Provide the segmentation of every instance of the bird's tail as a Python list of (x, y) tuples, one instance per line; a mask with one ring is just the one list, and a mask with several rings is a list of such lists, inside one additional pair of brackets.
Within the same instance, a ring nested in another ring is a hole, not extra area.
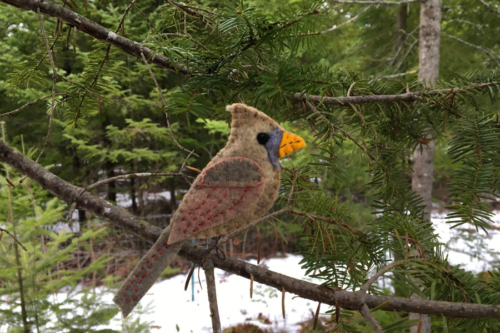
[(167, 266), (171, 263), (186, 241), (181, 241), (171, 245), (167, 243), (168, 237), (170, 233), (170, 227), (167, 227), (152, 247), (140, 261), (130, 274), (113, 299), (113, 300), (121, 309), (125, 319), (133, 309), (156, 281)]

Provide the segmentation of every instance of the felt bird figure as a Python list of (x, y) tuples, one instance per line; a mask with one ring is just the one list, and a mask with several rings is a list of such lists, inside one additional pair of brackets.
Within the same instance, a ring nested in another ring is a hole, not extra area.
[(241, 104), (234, 104), (227, 107), (232, 116), (232, 124), (228, 142), (207, 165), (197, 177), (172, 218), (170, 225), (166, 228), (153, 246), (131, 273), (113, 300), (121, 309), (124, 317), (128, 315), (155, 282), (163, 271), (175, 257), (185, 242), (193, 238), (208, 238), (223, 235), (240, 228), (259, 218), (270, 209), (277, 197), (280, 184), (280, 168), (279, 159), (307, 145), (301, 137), (286, 131), (271, 118), (254, 108)]

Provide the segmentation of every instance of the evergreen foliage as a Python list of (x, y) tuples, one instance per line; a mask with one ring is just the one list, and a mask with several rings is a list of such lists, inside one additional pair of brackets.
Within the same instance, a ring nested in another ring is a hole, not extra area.
[[(450, 161), (442, 169), (450, 170), (448, 216), (451, 228), (470, 223), (474, 228), (491, 232), (492, 214), (489, 201), (496, 199), (500, 177), (498, 103), (500, 88), (496, 39), (499, 32), (498, 18), (479, 3), (472, 4), (464, 0), (449, 0), (443, 21), (443, 33), (481, 44), (488, 52), (443, 36), (442, 77), (433, 90), (426, 89), (412, 74), (386, 79), (384, 75), (417, 69), (415, 41), (418, 24), (418, 3), (406, 4), (407, 23), (402, 44), (398, 44), (401, 36), (391, 21), (380, 17), (394, 17), (400, 6), (374, 6), (349, 26), (325, 34), (320, 32), (360, 12), (365, 7), (310, 1), (201, 1), (185, 4), (149, 0), (134, 3), (121, 25), (122, 16), (129, 3), (90, 2), (73, 10), (187, 68), (187, 75), (151, 67), (168, 104), (164, 106), (144, 62), (77, 31), (74, 43), (71, 28), (44, 16), (49, 43), (53, 45), (58, 77), (54, 120), (49, 146), (39, 161), (68, 181), (84, 186), (119, 173), (156, 172), (177, 172), (182, 164), (201, 169), (226, 142), (229, 116), (224, 110), (225, 105), (239, 101), (257, 107), (307, 139), (306, 154), (284, 163), (281, 199), (275, 208), (284, 207), (293, 188), (292, 207), (304, 215), (284, 215), (263, 224), (261, 228), (272, 228), (285, 242), (290, 231), (301, 235), (296, 243), (304, 256), (303, 265), (312, 278), (330, 287), (358, 291), (373, 273), (393, 261), (396, 252), (411, 260), (393, 270), (391, 288), (371, 287), (372, 294), (393, 295), (393, 288), (434, 300), (487, 304), (499, 304), (500, 280), (496, 263), (488, 274), (477, 276), (449, 263), (438, 235), (424, 216), (422, 201), (411, 189), (411, 154), (417, 148), (428, 143), (428, 135), (442, 144), (441, 154)], [(88, 239), (103, 237), (105, 229), (88, 230), (78, 238), (64, 233), (56, 234), (39, 227), (60, 221), (67, 210), (59, 202), (24, 183), (13, 190), (18, 239), (28, 248), (17, 264), (11, 242), (1, 240), (0, 275), (4, 287), (0, 295), (9, 295), (11, 302), (0, 314), (13, 327), (22, 327), (18, 306), (19, 292), (15, 270), (22, 270), (30, 325), (34, 326), (37, 316), (45, 319), (36, 326), (48, 325), (50, 311), (72, 322), (61, 320), (59, 329), (75, 332), (89, 323), (72, 318), (62, 304), (48, 304), (46, 296), (78, 281), (95, 270), (101, 269), (107, 258), (101, 257), (82, 271), (54, 272), (55, 267)], [(0, 65), (0, 110), (5, 113), (41, 96), (50, 96), (6, 119), (13, 145), (21, 148), (21, 134), (27, 146), (40, 148), (47, 133), (46, 116), (50, 111), (53, 74), (35, 14), (21, 11), (0, 2), (0, 51), (12, 47)], [(145, 188), (186, 190), (191, 185), (183, 179), (154, 178), (133, 183), (115, 183), (107, 188), (107, 200), (117, 201), (116, 193), (126, 193), (136, 206)], [(410, 92), (420, 92), (420, 99), (410, 102), (333, 105), (324, 102), (310, 103), (309, 94), (323, 97), (393, 95)], [(432, 318), (435, 331), (489, 332), (500, 329), (496, 320), (478, 319)], [(377, 311), (373, 313), (387, 332), (402, 332), (414, 324), (405, 314)], [(339, 317), (335, 332), (356, 332), (368, 329), (356, 313), (331, 309), (332, 321)], [(91, 323), (108, 321), (117, 311), (105, 306), (94, 308), (95, 294), (86, 294), (73, 307), (94, 309)], [(0, 221), (8, 221), (7, 175), (2, 178)], [(166, 125), (165, 112), (170, 117), (172, 132), (181, 146), (202, 156), (198, 159), (177, 148)], [(44, 248), (36, 239), (50, 239)], [(19, 177), (8, 179), (17, 185)], [(294, 93), (305, 97), (298, 102)]]

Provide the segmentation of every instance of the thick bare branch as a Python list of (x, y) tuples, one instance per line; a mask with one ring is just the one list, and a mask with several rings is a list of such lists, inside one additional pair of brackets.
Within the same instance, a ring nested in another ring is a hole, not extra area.
[(77, 28), (81, 31), (97, 39), (108, 43), (135, 57), (140, 58), (141, 49), (147, 58), (160, 67), (182, 74), (187, 74), (188, 70), (183, 64), (179, 63), (174, 64), (168, 60), (165, 56), (158, 54), (152, 58), (153, 51), (145, 47), (143, 47), (138, 43), (119, 35), (88, 19), (68, 9), (47, 1), (33, 0), (0, 0), (0, 1), (13, 6), (24, 9), (34, 11), (40, 8), (41, 13), (58, 18)]
[[(341, 291), (301, 280), (295, 279), (243, 261), (229, 257), (224, 260), (219, 259), (216, 254), (211, 256), (215, 266), (228, 272), (250, 279), (251, 273), (255, 281), (282, 290), (283, 286), (287, 292), (296, 294), (301, 297), (315, 301), (352, 310), (359, 310), (364, 302), (370, 308), (374, 308), (384, 304), (383, 311), (401, 311), (422, 313), (464, 318), (500, 318), (500, 306), (479, 304), (432, 301), (370, 295), (365, 295), (361, 298), (357, 292)], [(85, 210), (126, 230), (152, 243), (160, 236), (162, 230), (131, 214), (123, 208), (115, 206), (104, 200), (87, 192), (80, 195), (82, 188), (73, 185), (63, 180), (0, 141), (0, 162), (4, 162), (19, 172), (25, 174), (45, 189), (69, 204), (77, 197), (78, 208)], [(187, 243), (182, 248), (180, 255), (198, 265), (202, 265), (201, 259), (206, 250)]]
[(309, 102), (315, 104), (319, 103), (329, 105), (349, 106), (349, 104), (364, 104), (377, 103), (412, 102), (426, 99), (425, 96), (430, 96), (445, 95), (451, 91), (457, 92), (480, 90), (492, 86), (500, 84), (500, 82), (491, 82), (489, 83), (473, 84), (469, 87), (461, 88), (439, 89), (431, 90), (425, 90), (421, 92), (408, 92), (403, 94), (391, 95), (369, 95), (353, 96), (331, 97), (326, 97), (315, 95), (309, 95), (302, 93), (297, 93), (291, 96), (294, 102)]

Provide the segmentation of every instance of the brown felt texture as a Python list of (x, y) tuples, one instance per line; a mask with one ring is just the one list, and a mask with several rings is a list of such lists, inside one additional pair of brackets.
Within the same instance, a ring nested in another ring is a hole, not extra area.
[(113, 300), (122, 310), (125, 318), (173, 259), (186, 240), (193, 238), (207, 238), (222, 235), (244, 226), (261, 216), (271, 208), (278, 194), (280, 179), (279, 169), (273, 167), (270, 161), (265, 146), (258, 143), (257, 133), (269, 133), (277, 129), (285, 130), (262, 112), (242, 104), (233, 104), (226, 108), (232, 115), (231, 132), (226, 145), (210, 162), (197, 177), (172, 218), (170, 227), (166, 228), (158, 240), (129, 276)]
[(265, 180), (262, 168), (255, 162), (249, 159), (241, 157), (229, 157), (222, 160), (205, 168), (192, 187), (188, 198), (184, 199), (177, 215), (177, 220), (172, 226), (172, 231), (168, 240), (170, 244), (195, 237), (196, 233), (212, 229), (239, 216), (245, 211), (254, 206), (263, 193)]

